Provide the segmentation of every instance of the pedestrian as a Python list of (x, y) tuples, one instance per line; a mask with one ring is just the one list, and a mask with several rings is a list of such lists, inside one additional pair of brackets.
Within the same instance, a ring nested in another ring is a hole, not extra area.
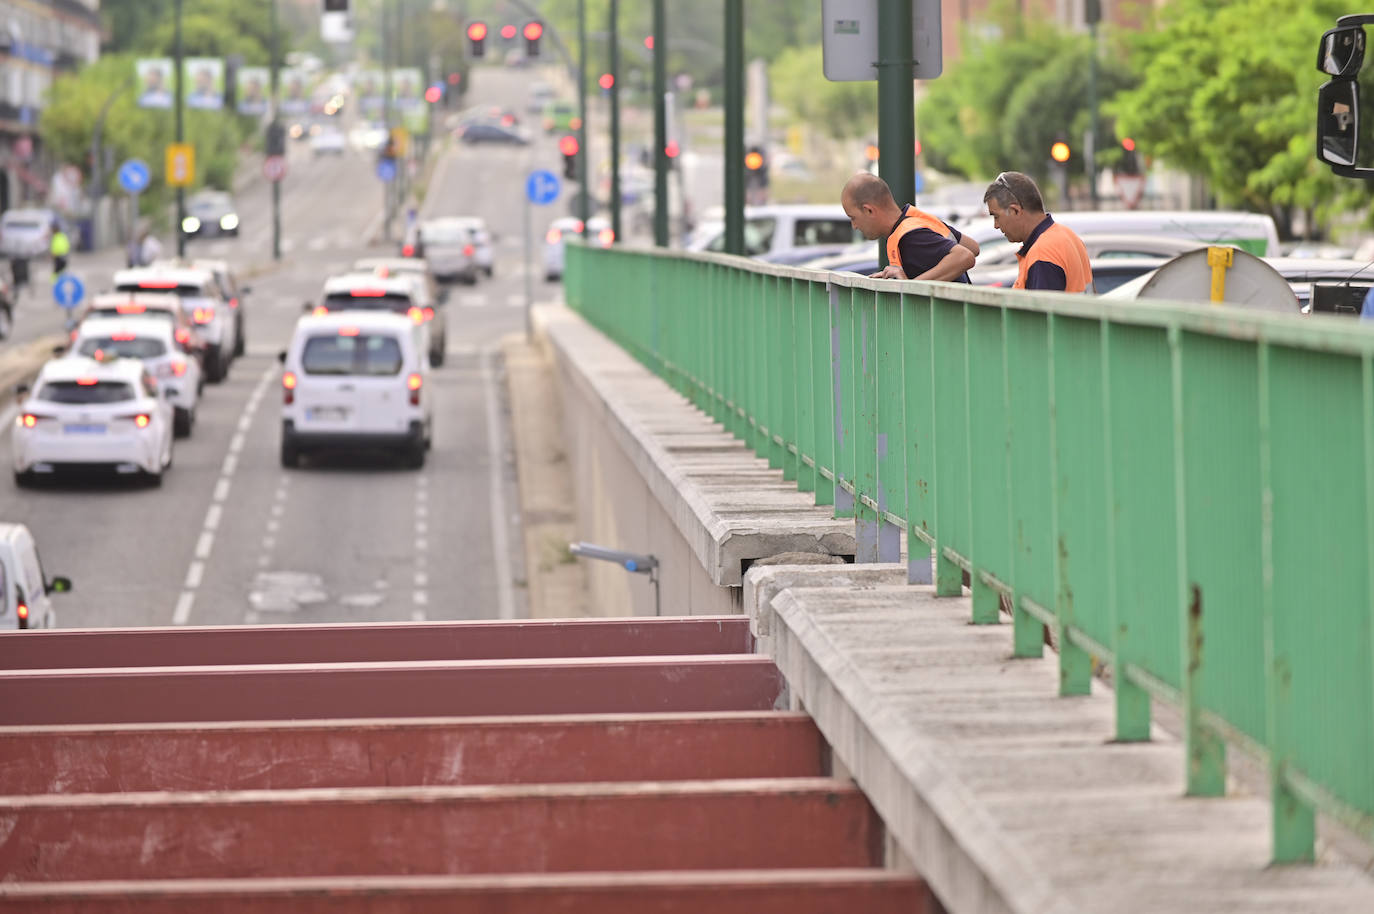
[(20, 250), (16, 248), (10, 252), (10, 264), (13, 292), (16, 303), (24, 294), (26, 289), (29, 285), (29, 268), (27, 256)]
[(162, 255), (162, 247), (158, 239), (152, 233), (149, 226), (145, 224), (142, 229), (140, 237), (139, 260), (139, 266), (148, 266)]
[(66, 269), (71, 246), (70, 241), (59, 221), (53, 220), (50, 244), (50, 251), (53, 261), (53, 271), (54, 279)]
[(1040, 190), (1032, 178), (1020, 172), (1009, 171), (999, 174), (982, 196), (995, 225), (1012, 244), (1022, 244), (1017, 254), (1019, 265), (1018, 276), (1012, 287), (1018, 289), (1076, 292), (1093, 291), (1093, 279), (1087, 251), (1081, 239), (1069, 228), (1056, 222), (1045, 211)]
[(868, 240), (885, 239), (888, 266), (871, 275), (876, 278), (939, 280), (969, 283), (967, 270), (972, 267), (979, 252), (979, 243), (943, 221), (909, 204), (899, 207), (886, 181), (868, 172), (859, 172), (849, 179), (842, 190), (841, 203), (853, 226)]

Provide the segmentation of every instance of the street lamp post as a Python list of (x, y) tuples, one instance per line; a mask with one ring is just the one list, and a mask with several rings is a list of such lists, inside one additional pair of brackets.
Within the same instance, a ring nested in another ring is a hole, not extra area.
[(618, 0), (609, 0), (610, 72), (612, 79), (610, 89), (610, 160), (611, 168), (610, 205), (611, 226), (614, 241), (618, 243), (622, 240), (621, 221), (620, 149), (619, 73), (618, 20)]
[(739, 255), (744, 254), (745, 152), (743, 115), (744, 111), (744, 23), (743, 0), (725, 0), (724, 7), (725, 22), (724, 151), (725, 252)]
[(666, 64), (667, 45), (665, 0), (653, 0), (653, 78), (655, 137), (655, 216), (654, 223), (655, 245), (665, 248), (669, 243), (668, 172), (670, 163), (667, 155)]

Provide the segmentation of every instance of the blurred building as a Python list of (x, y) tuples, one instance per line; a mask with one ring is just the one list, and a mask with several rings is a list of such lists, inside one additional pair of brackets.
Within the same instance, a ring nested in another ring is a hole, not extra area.
[(39, 134), (39, 120), (56, 73), (72, 72), (98, 58), (101, 35), (99, 0), (0, 0), (0, 167), (4, 167), (0, 185), (0, 211), (46, 198), (53, 163), (46, 161)]
[[(988, 11), (994, 4), (989, 0), (942, 0), (941, 8), (943, 55), (946, 67), (959, 56), (961, 34), (967, 26), (976, 32), (982, 29), (995, 28)], [(1050, 21), (1068, 29), (1087, 30), (1086, 15), (1088, 0), (1016, 0), (1023, 14), (1044, 21)], [(1162, 5), (1163, 0), (1098, 0), (1102, 27), (1138, 28), (1151, 8)]]

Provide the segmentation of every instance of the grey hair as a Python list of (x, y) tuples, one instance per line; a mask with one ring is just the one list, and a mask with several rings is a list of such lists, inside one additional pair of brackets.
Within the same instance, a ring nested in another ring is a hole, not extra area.
[(1031, 177), (1021, 172), (1008, 171), (1002, 173), (988, 187), (983, 197), (984, 204), (994, 199), (1003, 210), (1014, 202), (1025, 210), (1035, 212), (1044, 212), (1043, 199), (1037, 185)]

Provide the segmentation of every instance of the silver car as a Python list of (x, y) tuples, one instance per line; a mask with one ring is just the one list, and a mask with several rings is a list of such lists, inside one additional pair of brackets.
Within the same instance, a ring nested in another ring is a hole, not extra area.
[(449, 217), (430, 219), (419, 223), (408, 235), (402, 246), (402, 256), (426, 259), (437, 278), (442, 282), (458, 280), (475, 285), (478, 276), (477, 251), (470, 225), (465, 219)]

